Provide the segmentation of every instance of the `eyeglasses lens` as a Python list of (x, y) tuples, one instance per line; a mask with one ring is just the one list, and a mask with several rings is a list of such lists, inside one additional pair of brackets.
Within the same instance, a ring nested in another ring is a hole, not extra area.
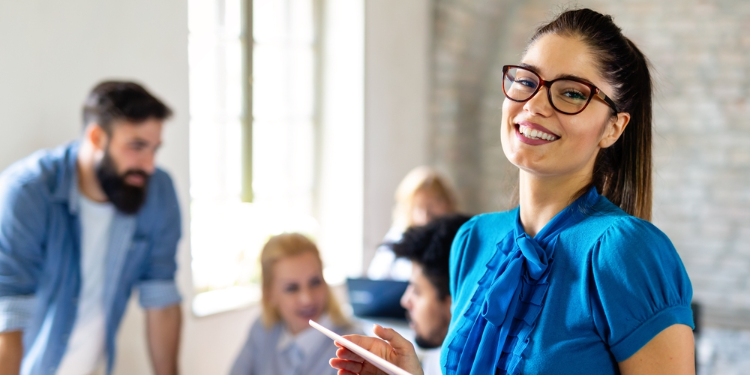
[(536, 91), (539, 84), (539, 77), (534, 73), (527, 70), (515, 68), (511, 68), (506, 72), (503, 83), (506, 95), (513, 100), (524, 101), (530, 99)]
[[(590, 87), (577, 81), (567, 80), (557, 80), (551, 83), (549, 97), (553, 106), (560, 111), (570, 113), (575, 113), (581, 111), (587, 104), (592, 93)], [(507, 96), (511, 99), (522, 102), (530, 99), (537, 91), (540, 80), (539, 76), (535, 73), (529, 70), (518, 68), (509, 68), (505, 75), (503, 80), (504, 90)]]

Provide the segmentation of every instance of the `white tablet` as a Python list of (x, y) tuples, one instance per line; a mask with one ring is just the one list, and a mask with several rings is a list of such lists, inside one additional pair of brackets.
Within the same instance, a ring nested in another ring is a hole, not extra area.
[(363, 348), (344, 338), (332, 331), (309, 319), (309, 324), (314, 328), (318, 330), (336, 342), (337, 342), (358, 355), (383, 371), (390, 375), (413, 375), (406, 371), (383, 359)]

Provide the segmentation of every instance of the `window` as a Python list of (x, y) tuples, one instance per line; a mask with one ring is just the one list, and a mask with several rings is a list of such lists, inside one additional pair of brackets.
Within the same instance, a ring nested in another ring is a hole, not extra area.
[[(189, 0), (190, 133), (191, 265), (196, 296), (193, 301), (193, 313), (201, 316), (258, 301), (260, 272), (257, 256), (269, 236), (287, 231), (303, 232), (317, 241), (324, 257), (328, 282), (341, 282), (345, 276), (358, 273), (361, 266), (362, 113), (363, 47), (362, 2), (346, 0), (247, 0), (253, 10), (242, 0)], [(342, 70), (344, 74), (326, 75), (324, 66), (333, 59), (355, 65)], [(359, 31), (344, 38), (335, 37), (342, 24)], [(319, 21), (324, 14), (333, 26), (323, 29)], [(327, 37), (326, 50), (322, 49), (321, 37)], [(247, 36), (248, 25), (252, 25), (252, 38)]]

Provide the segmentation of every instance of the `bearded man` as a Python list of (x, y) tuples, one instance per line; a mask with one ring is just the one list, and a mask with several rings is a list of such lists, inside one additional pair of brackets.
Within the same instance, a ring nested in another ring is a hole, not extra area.
[(401, 299), (401, 304), (407, 311), (407, 318), (415, 334), (415, 343), (423, 349), (422, 364), (425, 375), (439, 375), (443, 373), (440, 363), (440, 348), (447, 334), (452, 315), (451, 310), (452, 298), (450, 292), (449, 278), (450, 254), (453, 241), (461, 226), (471, 218), (462, 214), (452, 214), (434, 219), (427, 225), (408, 228), (399, 241), (390, 245), (395, 255), (411, 260), (412, 271), (408, 286)]
[(168, 174), (155, 167), (155, 155), (161, 144), (163, 122), (171, 116), (171, 109), (138, 84), (130, 82), (108, 81), (95, 86), (84, 103), (83, 113), (84, 133), (82, 139), (52, 150), (40, 151), (12, 165), (0, 174), (0, 374), (110, 374), (114, 363), (116, 334), (132, 290), (137, 287), (141, 306), (146, 310), (148, 346), (155, 374), (175, 374), (181, 321), (180, 298), (174, 280), (176, 268), (175, 253), (181, 233), (180, 211), (174, 187)]

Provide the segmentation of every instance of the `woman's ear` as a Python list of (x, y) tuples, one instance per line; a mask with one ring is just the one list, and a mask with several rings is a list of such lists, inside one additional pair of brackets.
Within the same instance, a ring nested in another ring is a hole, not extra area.
[(624, 131), (628, 124), (630, 120), (630, 113), (620, 112), (622, 113), (618, 113), (616, 117), (612, 117), (602, 138), (599, 143), (599, 148), (608, 148), (617, 141)]

